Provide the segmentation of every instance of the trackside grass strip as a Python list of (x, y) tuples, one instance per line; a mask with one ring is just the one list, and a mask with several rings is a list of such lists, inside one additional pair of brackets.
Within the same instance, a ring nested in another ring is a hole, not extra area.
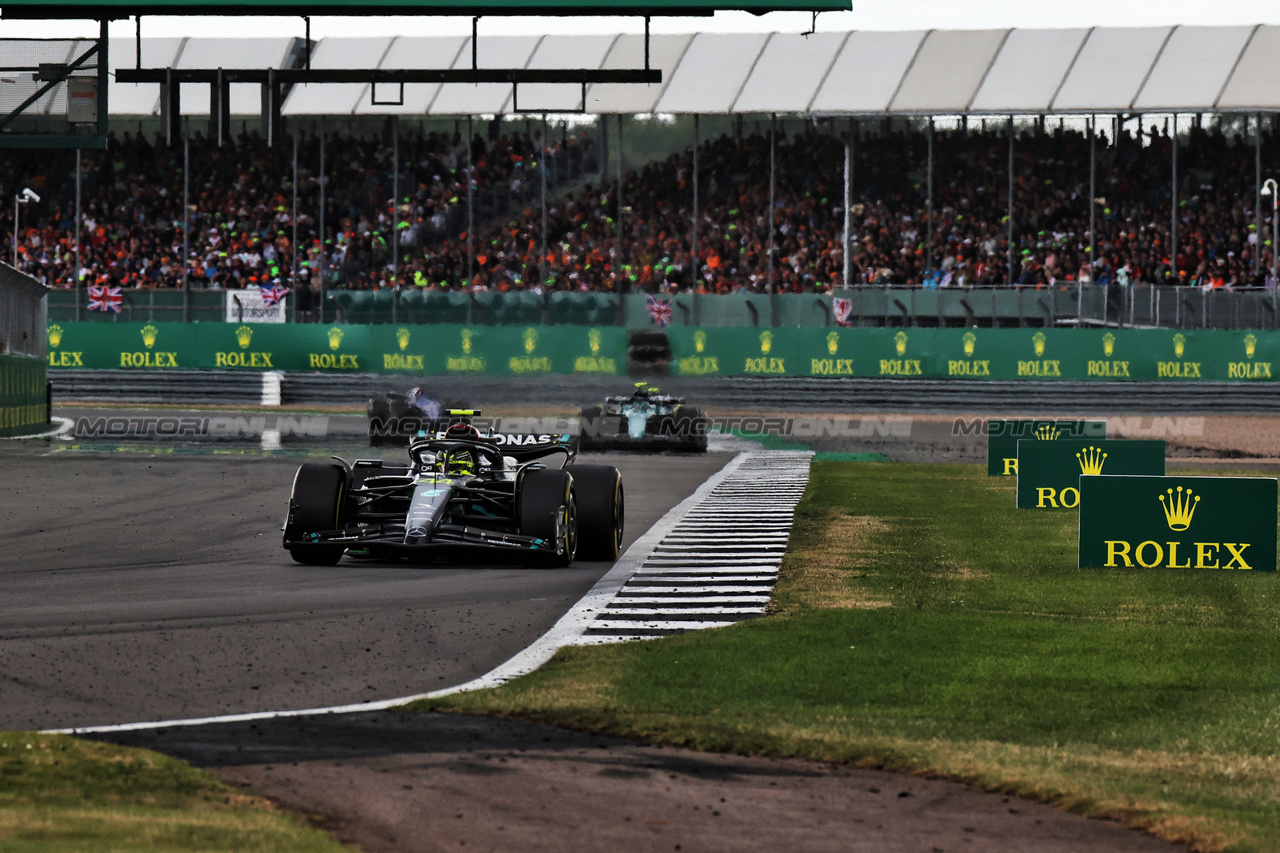
[(1076, 514), (1015, 510), (1013, 484), (974, 466), (818, 462), (798, 515), (770, 616), (737, 625), (648, 642), (564, 649), (544, 669), (499, 688), (415, 703), (413, 709), (500, 714), (699, 749), (808, 758), (942, 776), (1048, 802), (1081, 814), (1115, 819), (1203, 851), (1272, 851), (1280, 849), (1280, 587), (1277, 576), (1246, 571), (1076, 570)]
[(153, 752), (98, 743), (65, 736), (0, 731), (0, 851), (7, 853), (91, 851), (98, 853), (136, 851), (252, 851), (256, 853), (303, 853), (347, 850), (334, 839), (296, 815), (280, 811), (264, 799), (233, 789), (184, 763)]

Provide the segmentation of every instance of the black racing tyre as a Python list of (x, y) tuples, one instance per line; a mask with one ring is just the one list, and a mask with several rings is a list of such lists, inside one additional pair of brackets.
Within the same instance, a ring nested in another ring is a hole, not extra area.
[(599, 405), (584, 407), (580, 410), (579, 431), (579, 449), (585, 450), (598, 445), (603, 437), (599, 433), (603, 426), (603, 408)]
[(385, 431), (391, 428), (391, 416), (390, 407), (386, 399), (370, 399), (367, 406), (369, 441), (370, 446), (375, 447), (382, 446), (388, 443)]
[[(291, 523), (285, 538), (296, 539), (308, 533), (340, 529), (342, 524), (347, 485), (346, 468), (337, 464), (312, 462), (301, 465), (296, 475), (291, 496)], [(294, 544), (289, 546), (290, 554), (296, 562), (308, 565), (335, 565), (345, 553), (345, 547), (341, 545), (307, 544)]]
[(624, 490), (620, 472), (615, 467), (603, 465), (574, 465), (571, 469), (573, 477), (578, 516), (578, 559), (615, 561), (620, 555), (624, 532), (625, 513)]
[(560, 545), (561, 554), (548, 556), (546, 563), (560, 567), (569, 566), (575, 557), (578, 544), (578, 522), (573, 477), (568, 471), (556, 469), (534, 469), (523, 475), (517, 500), (520, 534), (553, 541), (557, 535), (557, 515), (563, 523)]
[(699, 408), (687, 406), (679, 406), (674, 413), (678, 433), (682, 438), (681, 445), (683, 449), (695, 452), (707, 452), (707, 427), (705, 413)]

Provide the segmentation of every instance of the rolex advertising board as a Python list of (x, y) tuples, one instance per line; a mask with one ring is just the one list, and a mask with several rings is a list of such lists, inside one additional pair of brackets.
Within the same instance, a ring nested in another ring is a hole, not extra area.
[(1030, 439), (1018, 439), (1017, 507), (1021, 509), (1075, 509), (1081, 502), (1079, 482), (1082, 475), (1119, 474), (1162, 476), (1165, 472), (1165, 441), (1155, 440), (1062, 439), (1048, 441)]
[(589, 373), (619, 375), (626, 371), (626, 330), (618, 327), (550, 326), (510, 326), (308, 324), (67, 322), (49, 324), (47, 365), (51, 368), (227, 369), (405, 373), (423, 375), (447, 373), (478, 374)]
[(1178, 569), (1276, 571), (1277, 525), (1277, 482), (1276, 478), (1168, 476), (1081, 476), (1080, 480), (1079, 568), (1174, 568)]
[(1107, 426), (1105, 421), (1045, 419), (1029, 420), (991, 419), (984, 424), (988, 446), (988, 476), (1016, 476), (1018, 472), (1017, 442), (1021, 439), (1050, 440), (1080, 438), (1106, 439)]

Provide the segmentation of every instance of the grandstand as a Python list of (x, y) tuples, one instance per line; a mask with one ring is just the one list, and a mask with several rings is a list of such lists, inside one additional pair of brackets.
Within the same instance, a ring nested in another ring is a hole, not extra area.
[[(471, 39), (323, 39), (310, 50), (295, 39), (159, 39), (112, 46), (111, 135), (107, 151), (4, 151), (5, 192), (35, 187), (43, 199), (21, 210), (18, 267), (54, 288), (72, 289), (78, 317), (85, 283), (189, 293), (290, 283), (296, 320), (333, 318), (335, 291), (516, 293), (542, 297), (551, 292), (828, 293), (843, 287), (1072, 288), (1078, 295), (1074, 321), (1084, 320), (1084, 288), (1110, 284), (1111, 298), (1095, 299), (1102, 321), (1274, 326), (1274, 200), (1261, 192), (1280, 167), (1275, 113), (1280, 85), (1271, 57), (1280, 42), (1280, 28), (1263, 26), (654, 36), (647, 52), (663, 83), (530, 84), (358, 83), (294, 85), (283, 98), (281, 132), (265, 119), (259, 85), (231, 83), (223, 100), (231, 131), (222, 142), (211, 87), (183, 83), (177, 138), (170, 100), (157, 84), (129, 83), (129, 65), (188, 70), (257, 66), (445, 70), (499, 62), (529, 69), (558, 68), (564, 58), (604, 72), (643, 61), (641, 36), (537, 36)], [(1209, 309), (1176, 296), (1179, 287), (1222, 291), (1273, 288), (1247, 303)], [(901, 299), (878, 301), (863, 314), (880, 326), (922, 314)], [(986, 311), (970, 308), (959, 322), (979, 322)], [(1049, 323), (1072, 315), (1050, 309)]]

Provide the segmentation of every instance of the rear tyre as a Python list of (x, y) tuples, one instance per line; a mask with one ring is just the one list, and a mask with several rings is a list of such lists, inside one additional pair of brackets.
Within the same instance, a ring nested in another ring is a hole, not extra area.
[(621, 475), (616, 467), (601, 465), (576, 465), (571, 468), (573, 477), (578, 516), (578, 558), (587, 560), (614, 561), (619, 557), (623, 540), (625, 516), (624, 493)]
[[(329, 463), (303, 463), (296, 474), (291, 497), (291, 523), (286, 533), (286, 540), (296, 540), (310, 533), (341, 529), (347, 482), (346, 470), (341, 466)], [(307, 565), (335, 565), (345, 553), (345, 546), (325, 544), (291, 544), (288, 549), (295, 562)]]
[(367, 414), (369, 422), (369, 444), (373, 447), (378, 447), (387, 444), (386, 431), (391, 428), (391, 418), (390, 407), (385, 398), (381, 399), (370, 399), (367, 406)]
[(603, 408), (599, 406), (590, 406), (581, 408), (579, 426), (579, 450), (586, 450), (593, 449), (599, 445), (603, 437), (599, 434), (603, 426)]
[(695, 407), (681, 406), (674, 413), (678, 434), (682, 437), (681, 448), (693, 452), (707, 452), (707, 428), (705, 412)]
[(573, 477), (567, 470), (535, 469), (525, 474), (521, 481), (518, 508), (521, 534), (551, 541), (558, 541), (559, 554), (539, 554), (539, 561), (552, 566), (563, 567), (570, 565), (575, 557), (578, 545), (578, 522)]

